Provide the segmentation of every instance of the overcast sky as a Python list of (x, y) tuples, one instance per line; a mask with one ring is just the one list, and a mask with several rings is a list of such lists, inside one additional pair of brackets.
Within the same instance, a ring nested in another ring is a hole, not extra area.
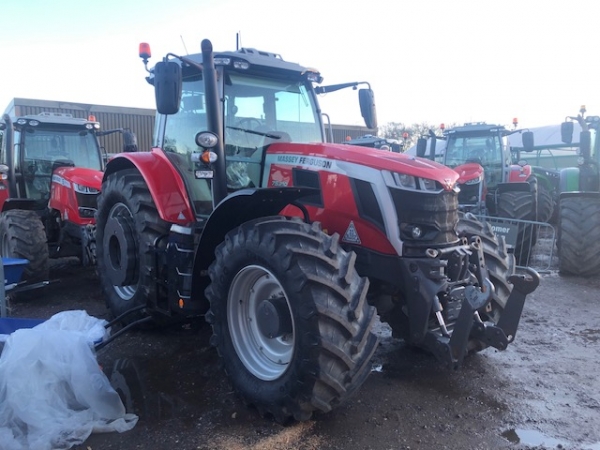
[[(216, 50), (234, 50), (238, 31), (243, 45), (280, 54), (286, 60), (319, 69), (327, 84), (368, 80), (375, 92), (380, 126), (390, 122), (439, 124), (481, 121), (509, 124), (518, 116), (521, 128), (559, 123), (568, 115), (575, 115), (583, 103), (591, 115), (600, 115), (600, 63), (597, 56), (600, 43), (599, 2), (592, 0), (493, 0), (394, 0), (305, 0), (301, 1), (269, 0), (107, 0), (97, 1), (51, 0), (3, 1), (0, 34), (1, 63), (0, 76), (0, 111), (14, 97), (48, 99), (96, 104), (154, 108), (152, 88), (146, 83), (143, 65), (137, 55), (139, 42), (150, 42), (154, 63), (166, 53), (198, 53), (202, 38), (211, 39)], [(356, 93), (349, 90), (328, 94), (320, 99), (323, 108), (336, 124), (361, 124)]]

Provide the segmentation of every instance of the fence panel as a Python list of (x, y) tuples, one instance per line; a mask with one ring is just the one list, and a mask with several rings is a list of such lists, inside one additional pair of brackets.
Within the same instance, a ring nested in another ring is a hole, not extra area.
[(556, 229), (551, 223), (497, 217), (483, 216), (477, 216), (483, 222), (489, 222), (496, 234), (504, 237), (509, 248), (515, 255), (518, 267), (530, 267), (540, 272), (549, 272), (558, 269), (558, 257), (556, 243)]

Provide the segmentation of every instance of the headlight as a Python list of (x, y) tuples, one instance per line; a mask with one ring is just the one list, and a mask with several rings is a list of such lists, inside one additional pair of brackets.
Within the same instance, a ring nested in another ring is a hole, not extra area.
[(205, 132), (200, 132), (196, 134), (195, 139), (197, 145), (203, 148), (208, 149), (212, 148), (216, 146), (218, 142), (218, 137), (216, 134), (209, 131), (203, 131)]
[(405, 174), (393, 173), (393, 179), (397, 187), (405, 189), (414, 190), (420, 190), (424, 191), (435, 192), (441, 190), (441, 188), (435, 180), (417, 177)]
[(463, 184), (468, 185), (475, 185), (480, 183), (483, 181), (483, 177), (481, 176), (479, 176), (475, 178), (467, 181)]
[(99, 194), (100, 192), (99, 190), (88, 186), (82, 185), (75, 183), (73, 183), (74, 190), (79, 193), (86, 194)]

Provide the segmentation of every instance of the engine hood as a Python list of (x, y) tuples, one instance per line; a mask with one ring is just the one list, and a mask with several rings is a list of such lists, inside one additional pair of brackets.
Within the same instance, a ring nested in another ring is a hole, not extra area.
[(484, 170), (482, 166), (476, 163), (465, 163), (467, 164), (459, 165), (453, 169), (458, 173), (459, 177), (458, 181), (461, 185), (469, 181), (483, 178)]
[(87, 168), (77, 167), (60, 167), (55, 170), (52, 177), (53, 182), (57, 182), (69, 187), (71, 183), (75, 183), (81, 186), (86, 186), (95, 189), (99, 191), (101, 188), (103, 175), (102, 171)]
[(342, 161), (362, 165), (367, 167), (420, 177), (437, 181), (449, 191), (454, 187), (459, 177), (457, 172), (439, 163), (424, 158), (366, 147), (341, 144), (313, 143), (308, 144), (290, 143), (277, 143), (270, 146), (267, 153), (272, 154), (298, 155), (335, 161)]

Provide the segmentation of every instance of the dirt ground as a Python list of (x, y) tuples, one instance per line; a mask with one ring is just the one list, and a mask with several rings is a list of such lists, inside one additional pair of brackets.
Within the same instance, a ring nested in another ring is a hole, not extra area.
[[(600, 355), (600, 280), (561, 277), (554, 272), (542, 276), (541, 286), (528, 297), (516, 340), (505, 352), (488, 349), (468, 359), (459, 371), (450, 371), (441, 367), (431, 356), (405, 347), (401, 341), (391, 338), (386, 327), (380, 327), (381, 343), (373, 361), (373, 372), (351, 401), (330, 413), (306, 422), (283, 426), (263, 418), (239, 401), (218, 365), (215, 351), (208, 344), (209, 326), (180, 328), (161, 332), (133, 331), (99, 351), (98, 359), (111, 383), (121, 395), (127, 410), (140, 416), (139, 422), (131, 431), (123, 433), (94, 434), (76, 450), (119, 449), (247, 449), (264, 450), (287, 449), (339, 449), (354, 450), (377, 449), (565, 449), (600, 450), (600, 382), (598, 378)], [(95, 272), (64, 264), (54, 268), (52, 276), (60, 280), (48, 287), (42, 298), (25, 302), (11, 301), (10, 316), (45, 319), (62, 310), (83, 309), (93, 316), (108, 318)]]

